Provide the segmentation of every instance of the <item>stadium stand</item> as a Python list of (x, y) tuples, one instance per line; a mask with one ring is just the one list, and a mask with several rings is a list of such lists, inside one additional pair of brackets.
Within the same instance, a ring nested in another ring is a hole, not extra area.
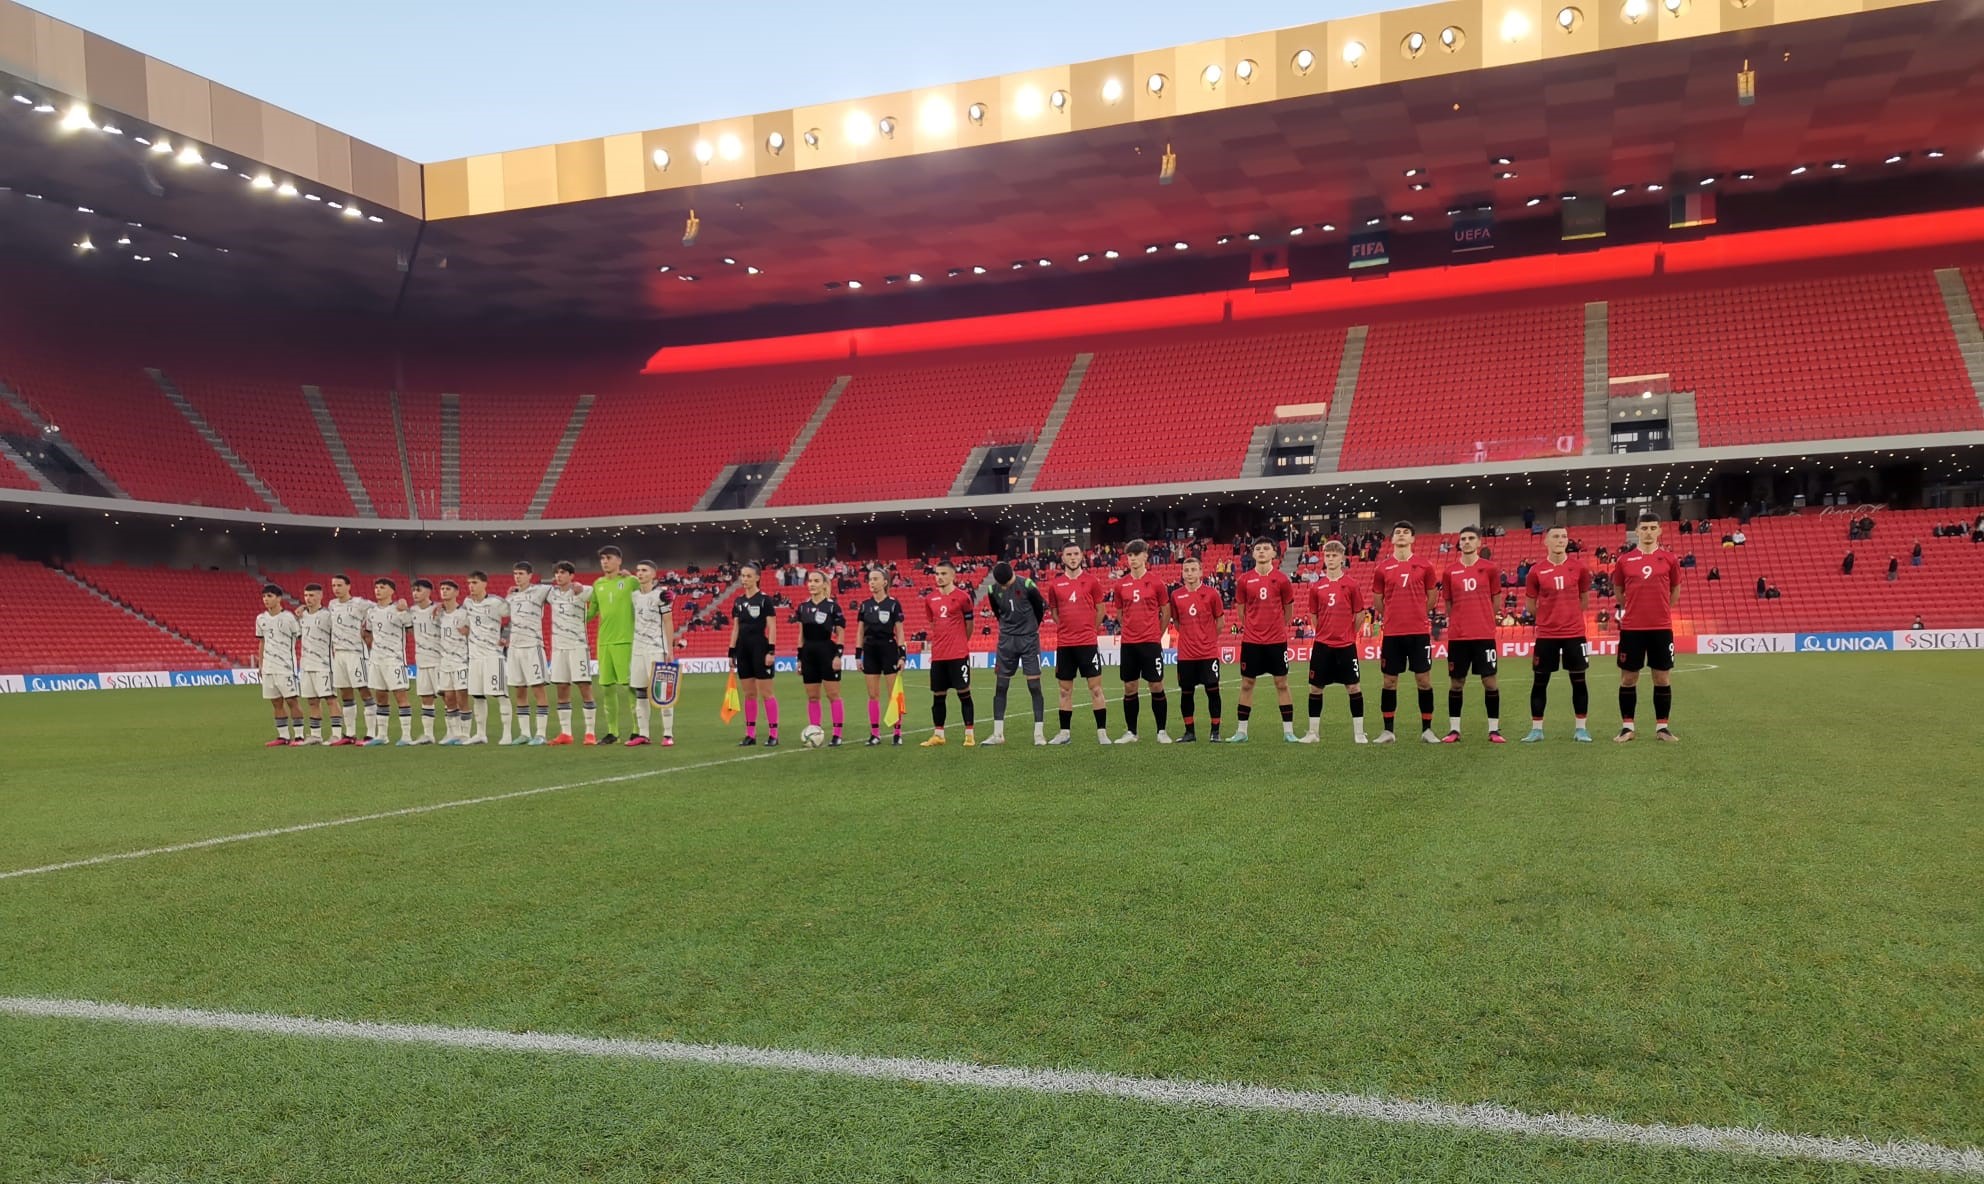
[(1464, 316), (1374, 324), (1369, 331), (1339, 468), (1347, 470), (1475, 463), (1579, 453), (1583, 446), (1583, 323), (1580, 305), (1477, 311)]
[(1693, 290), (1611, 302), (1609, 330), (1613, 375), (1669, 374), (1672, 389), (1696, 393), (1702, 445), (1984, 429), (1984, 415), (1969, 381), (1934, 278), (1929, 271), (1796, 279), (1788, 282)]
[[(438, 395), (425, 392), (403, 392), (398, 395), (399, 416), (406, 453), (406, 475), (411, 480), (414, 500), (414, 516), (427, 520), (439, 520), (447, 516), (441, 503), (441, 454), (442, 450), (441, 403)], [(404, 504), (403, 493), (397, 500)], [(390, 423), (390, 404), (387, 413)]]
[[(405, 473), (400, 462), (398, 437), (390, 403), (384, 392), (329, 386), (321, 387), (325, 403), (355, 471), (379, 518), (408, 518)], [(438, 518), (438, 461), (432, 485)], [(438, 454), (438, 403), (435, 409), (434, 452)]]
[(351, 518), (358, 513), (314, 422), (300, 386), (274, 382), (243, 381), (218, 368), (206, 371), (175, 366), (168, 374), (185, 397), (292, 513)]
[(1332, 398), (1345, 332), (1340, 328), (1196, 336), (1184, 341), (1148, 339), (1101, 345), (1033, 487), (1042, 490), (1223, 479), (1241, 476), (1254, 427), (1273, 422), (1276, 405), (1326, 403)]
[(245, 667), (254, 664), (257, 643), (252, 630), (254, 614), (260, 612), (261, 580), (243, 571), (195, 570), (76, 562), (66, 570), (125, 607)]
[[(501, 387), (485, 382), (461, 391), (461, 514), (464, 519), (514, 520), (524, 518), (574, 408), (578, 392), (569, 390), (553, 391), (525, 386)], [(436, 440), (438, 449), (438, 397)]]
[[(7, 589), (9, 628), (0, 631), (0, 669), (23, 674), (214, 668), (217, 658), (84, 589), (62, 573), (44, 565), (0, 554), (0, 577)], [(245, 617), (252, 628), (253, 613)]]
[(1069, 369), (1075, 351), (1049, 349), (1016, 354), (1010, 351), (946, 357), (941, 365), (870, 365), (859, 370), (770, 501), (779, 506), (947, 497), (974, 447), (1034, 441)]

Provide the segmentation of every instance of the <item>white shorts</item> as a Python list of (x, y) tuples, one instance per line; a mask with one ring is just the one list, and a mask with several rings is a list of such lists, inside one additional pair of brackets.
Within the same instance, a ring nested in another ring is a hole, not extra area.
[(367, 664), (367, 685), (373, 692), (401, 692), (408, 689), (405, 663), (374, 659)]
[(555, 684), (590, 683), (592, 679), (590, 656), (585, 649), (562, 648), (553, 650), (550, 660), (549, 681)]
[(520, 648), (512, 645), (507, 654), (505, 664), (505, 683), (509, 688), (542, 686), (547, 682), (544, 652), (536, 646), (528, 644)]
[(298, 698), (300, 686), (297, 674), (292, 670), (284, 672), (263, 671), (261, 675), (262, 698), (266, 701), (274, 701)]
[(300, 688), (302, 698), (314, 700), (333, 697), (335, 693), (332, 676), (329, 671), (304, 671), (301, 676)]
[(335, 652), (332, 658), (332, 684), (338, 690), (365, 689), (367, 685), (365, 654), (358, 652)]
[(422, 696), (464, 691), (468, 684), (468, 669), (464, 666), (450, 666), (437, 663), (431, 667), (422, 666), (418, 672)]
[(645, 689), (652, 687), (654, 664), (668, 659), (668, 654), (664, 651), (636, 646), (632, 651), (629, 669), (630, 680), (633, 686)]
[(501, 696), (505, 691), (503, 660), (500, 656), (471, 657), (466, 674), (466, 687), (471, 695), (478, 697)]

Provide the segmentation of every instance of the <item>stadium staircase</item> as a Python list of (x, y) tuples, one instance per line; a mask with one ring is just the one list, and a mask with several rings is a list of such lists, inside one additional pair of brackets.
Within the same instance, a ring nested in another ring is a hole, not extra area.
[(248, 572), (179, 569), (73, 562), (60, 569), (65, 575), (128, 612), (233, 666), (251, 666), (255, 658), (255, 641), (252, 630), (253, 617), (260, 611), (260, 582)]
[(1974, 393), (1980, 405), (1984, 408), (1984, 331), (1980, 331), (1980, 319), (1971, 290), (1967, 287), (1963, 272), (1952, 267), (1936, 271), (1936, 278), (1946, 313)]
[[(586, 393), (579, 396), (560, 439), (551, 456), (537, 490), (525, 514), (528, 519), (541, 519), (552, 495), (567, 465), (595, 401), (594, 394)], [(445, 422), (446, 402), (444, 396), (444, 453), (445, 449)], [(446, 470), (444, 457), (444, 483)]]
[(839, 375), (829, 386), (772, 473), (760, 487), (752, 503), (755, 507), (768, 505), (822, 425), (852, 380), (851, 375)]
[(438, 394), (404, 391), (388, 392), (399, 465), (399, 480), (414, 518), (431, 520), (443, 517), (441, 501), (442, 400)]
[(59, 431), (59, 424), (53, 431), (50, 424), (29, 402), (3, 382), (0, 382), (0, 401), (33, 430), (33, 435), (43, 440), (62, 454), (81, 471), (86, 474), (113, 497), (130, 498), (129, 494)]
[(277, 502), (291, 513), (350, 519), (357, 510), (319, 433), (306, 425), (309, 409), (299, 386), (285, 381), (261, 379), (248, 370), (223, 365), (206, 368), (192, 362), (175, 365), (168, 382), (255, 475), (268, 486)]
[(1075, 354), (1060, 389), (1013, 489), (1016, 494), (1032, 492), (1035, 488), (1042, 470), (1075, 401), (1095, 356), (1092, 352)]
[(1583, 390), (1584, 394), (1584, 455), (1605, 455), (1610, 451), (1610, 370), (1608, 305), (1601, 300), (1584, 304)]
[(1344, 438), (1354, 406), (1356, 387), (1361, 375), (1362, 362), (1369, 331), (1368, 326), (1356, 325), (1347, 329), (1342, 353), (1327, 415), (1316, 453), (1315, 473), (1329, 473), (1339, 471)]
[(461, 503), (461, 468), (460, 395), (452, 393), (443, 393), (440, 398), (440, 433), (439, 454), (440, 476), (439, 498), (440, 514), (443, 519), (459, 519)]
[(380, 392), (347, 390), (328, 386), (320, 389), (319, 398), (326, 407), (332, 425), (325, 438), (338, 437), (352, 470), (346, 481), (355, 481), (378, 517), (389, 519), (410, 518), (406, 474), (401, 462), (393, 407)]
[(0, 579), (8, 591), (9, 628), (0, 631), (0, 668), (12, 673), (45, 674), (84, 672), (213, 668), (214, 656), (116, 606), (54, 568), (0, 553)]
[(288, 509), (271, 489), (213, 427), (202, 413), (190, 403), (175, 383), (157, 367), (146, 367), (144, 371), (161, 393), (195, 432), (272, 511), (287, 513)]
[(0, 471), (0, 487), (24, 490), (37, 490), (43, 492), (59, 492), (41, 471), (17, 451), (4, 437), (0, 437)]
[(332, 460), (333, 465), (358, 515), (365, 517), (377, 517), (378, 513), (360, 479), (319, 387), (305, 384), (301, 388), (313, 422)]
[[(206, 644), (112, 594), (67, 569), (49, 568), (81, 591), (143, 624), (199, 653), (205, 660), (233, 666), (236, 659), (215, 646)], [(258, 599), (250, 606), (252, 611), (234, 605), (233, 616), (237, 623), (245, 616), (249, 623), (247, 630), (252, 635), (253, 614), (260, 611)], [(240, 664), (247, 665), (253, 660), (252, 646)], [(147, 580), (156, 581), (161, 573), (156, 571), (147, 573)]]

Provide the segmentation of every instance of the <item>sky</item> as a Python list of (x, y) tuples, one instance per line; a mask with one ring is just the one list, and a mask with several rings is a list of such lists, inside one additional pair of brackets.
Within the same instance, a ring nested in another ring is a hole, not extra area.
[(613, 0), (524, 3), (514, 0), (345, 0), (330, 4), (238, 0), (24, 0), (33, 8), (421, 162), (782, 109), (1287, 27), (1387, 7), (1381, 0), (1259, 0), (1231, 7), (1201, 0), (950, 0), (946, 3), (794, 2), (641, 3)]

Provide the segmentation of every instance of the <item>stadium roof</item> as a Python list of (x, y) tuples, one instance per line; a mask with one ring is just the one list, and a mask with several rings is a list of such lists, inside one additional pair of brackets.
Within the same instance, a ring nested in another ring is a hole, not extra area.
[[(1763, 226), (1865, 211), (1973, 205), (1984, 123), (1984, 5), (1866, 0), (1462, 0), (903, 93), (424, 165), (408, 161), (20, 6), (0, 3), (0, 245), (47, 257), (82, 258), (188, 288), (449, 321), (674, 322), (674, 337), (721, 337), (1245, 286), (1253, 247), (1286, 246), (1295, 278), (1344, 274), (1346, 237), (1375, 225), (1401, 239), (1446, 234), (1451, 211), (1491, 207), (1503, 226), (1529, 224), (1553, 249), (1566, 199), (1607, 204), (1615, 229), (1666, 227), (1667, 202), (1683, 189), (1720, 194), (1724, 225)], [(1754, 70), (1755, 104), (1739, 102), (1739, 72)], [(1170, 184), (1159, 184), (1167, 145), (1177, 160)], [(693, 246), (682, 242), (690, 210), (700, 219)]]

